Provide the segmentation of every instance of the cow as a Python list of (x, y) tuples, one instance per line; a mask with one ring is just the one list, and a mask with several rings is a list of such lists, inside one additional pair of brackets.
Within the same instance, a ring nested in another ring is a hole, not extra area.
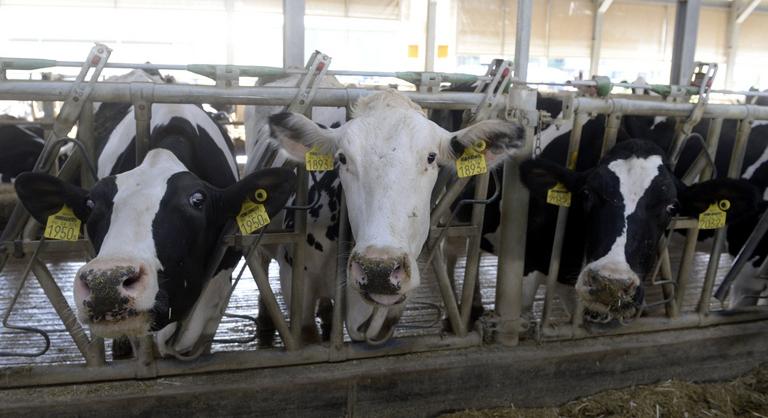
[[(451, 167), (468, 146), (484, 139), (486, 147), (483, 154), (490, 168), (500, 164), (504, 159), (516, 154), (523, 140), (523, 128), (516, 123), (499, 120), (488, 120), (452, 133), (442, 128), (427, 118), (421, 108), (397, 91), (387, 90), (362, 98), (355, 104), (351, 120), (337, 128), (319, 126), (302, 115), (290, 113), (279, 113), (269, 117), (270, 138), (293, 160), (302, 163), (306, 152), (312, 147), (334, 155), (340, 184), (345, 192), (351, 230), (355, 241), (347, 267), (347, 331), (353, 340), (376, 344), (386, 341), (392, 334), (410, 294), (421, 283), (417, 259), (429, 232), (429, 199), (440, 166)], [(325, 269), (324, 281), (332, 292), (335, 285), (333, 269)], [(323, 233), (328, 233), (332, 221), (317, 225)], [(333, 187), (334, 181), (330, 176), (326, 184), (319, 187)], [(312, 247), (316, 241), (308, 235), (308, 242)], [(337, 194), (337, 189), (331, 189), (330, 195)], [(328, 201), (328, 207), (339, 203)]]
[(295, 189), (295, 176), (290, 170), (277, 168), (255, 171), (239, 181), (230, 139), (199, 106), (187, 104), (156, 104), (152, 105), (150, 151), (134, 169), (136, 127), (133, 107), (106, 103), (100, 106), (95, 116), (99, 179), (89, 191), (44, 173), (24, 173), (15, 180), (16, 191), (24, 206), (37, 221), (45, 224), (48, 217), (66, 205), (84, 225), (98, 255), (77, 271), (74, 280), (74, 297), (78, 318), (94, 335), (108, 337), (153, 335), (160, 354), (186, 353), (209, 341), (218, 325), (218, 315), (226, 304), (231, 273), (240, 255), (229, 248), (218, 265), (208, 265), (228, 224), (240, 211), (245, 200), (261, 203), (269, 216), (276, 216)]
[(9, 183), (21, 173), (32, 169), (44, 145), (42, 128), (36, 124), (29, 124), (27, 125), (0, 125), (0, 164), (0, 180), (4, 183)]

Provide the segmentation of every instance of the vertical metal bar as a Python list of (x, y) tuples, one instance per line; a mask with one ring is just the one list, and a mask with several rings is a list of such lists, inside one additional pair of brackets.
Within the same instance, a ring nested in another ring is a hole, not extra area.
[(443, 248), (437, 241), (434, 250), (436, 253), (432, 260), (432, 264), (437, 280), (440, 292), (445, 305), (447, 315), (455, 334), (459, 336), (465, 336), (467, 331), (465, 323), (461, 321), (461, 317), (453, 291), (447, 269)]
[(305, 28), (304, 24), (305, 8), (305, 0), (283, 0), (283, 17), (284, 21), (283, 28), (283, 68), (298, 68), (302, 67), (304, 63), (305, 41)]
[(677, 307), (682, 309), (684, 298), (691, 272), (694, 259), (699, 230), (698, 226), (687, 230), (686, 241), (682, 255), (678, 272), (676, 292), (675, 296)]
[[(151, 124), (151, 103), (138, 96), (143, 96), (139, 93), (133, 101), (134, 114), (136, 125), (135, 150), (135, 159), (136, 167), (140, 165), (150, 148)], [(132, 96), (134, 96), (134, 84), (131, 86)], [(136, 89), (138, 92), (142, 89)]]
[(250, 257), (246, 258), (246, 262), (253, 276), (259, 290), (261, 297), (264, 302), (264, 306), (272, 320), (285, 346), (286, 350), (297, 350), (298, 344), (291, 334), (290, 329), (276, 300), (268, 279), (267, 275), (261, 267), (261, 261), (260, 256), (257, 251), (252, 251)]
[(709, 314), (711, 296), (717, 272), (719, 266), (720, 256), (724, 247), (726, 235), (726, 228), (721, 228), (716, 231), (712, 251), (710, 255), (699, 302), (697, 308), (698, 314), (705, 315)]
[(59, 316), (78, 349), (84, 357), (87, 365), (95, 366), (99, 364), (99, 359), (97, 354), (92, 352), (89, 339), (63, 295), (55, 280), (46, 266), (39, 260), (34, 260), (32, 264), (32, 270), (44, 292)]
[(739, 124), (733, 149), (729, 163), (728, 176), (730, 178), (738, 178), (741, 173), (748, 138), (751, 131), (752, 120), (748, 119), (744, 119), (739, 122)]
[[(472, 210), (471, 219), (472, 224), (477, 228), (477, 233), (469, 237), (467, 248), (467, 258), (460, 306), (461, 322), (465, 327), (465, 332), (471, 325), (469, 322), (472, 309), (475, 287), (479, 286), (478, 282), (479, 268), (481, 252), (480, 246), (482, 237), (482, 230), (486, 205), (474, 205)], [(488, 194), (489, 174), (487, 173), (476, 177), (475, 182), (475, 192), (474, 199), (479, 200), (486, 199)]]
[[(293, 337), (297, 342), (301, 343), (301, 330), (304, 314), (313, 315), (313, 312), (303, 312), (304, 299), (305, 279), (304, 275), (306, 246), (306, 235), (307, 215), (306, 211), (296, 210), (294, 213), (294, 231), (299, 238), (293, 245), (294, 253), (292, 269), (292, 276), (290, 304), (290, 319), (291, 333)], [(306, 205), (307, 200), (308, 176), (305, 168), (301, 166), (297, 168), (297, 175), (298, 179), (297, 186), (296, 201), (295, 205), (300, 206)]]
[(135, 377), (140, 379), (157, 377), (157, 373), (156, 360), (154, 354), (154, 344), (153, 337), (149, 335), (134, 338), (133, 347), (135, 351), (136, 358), (135, 369)]
[[(542, 316), (542, 327), (548, 327), (550, 324), (552, 311), (554, 303), (555, 288), (557, 284), (557, 280), (559, 273), (562, 250), (568, 212), (568, 207), (559, 207), (553, 243), (546, 284), (546, 290), (544, 308)], [(571, 132), (568, 151), (566, 158), (566, 165), (571, 170), (575, 169), (582, 134), (583, 126), (589, 118), (581, 112), (574, 115), (574, 124)]]
[[(714, 156), (716, 155), (722, 128), (723, 120), (722, 118), (716, 118), (710, 120), (706, 141), (707, 151), (709, 155)], [(712, 178), (714, 173), (712, 167), (708, 165), (705, 165), (700, 174), (700, 181), (704, 181)]]
[[(679, 305), (675, 297), (674, 286), (669, 283), (665, 283), (661, 285), (664, 299), (668, 301), (665, 305), (667, 317), (674, 318), (679, 315)], [(668, 248), (665, 247), (660, 256), (661, 258), (661, 271), (662, 279), (665, 281), (671, 280), (672, 274), (671, 262)]]
[[(81, 110), (78, 125), (78, 137), (85, 149), (86, 155), (82, 158), (87, 159), (96, 164), (96, 155), (94, 137), (94, 121), (93, 106), (91, 101), (87, 101), (83, 106)], [(87, 189), (91, 188), (95, 181), (92, 176), (85, 161), (81, 161), (80, 168), (80, 172), (81, 186)]]
[(330, 344), (330, 361), (340, 361), (344, 360), (342, 353), (344, 346), (343, 336), (344, 318), (344, 308), (346, 305), (346, 271), (348, 255), (351, 248), (351, 240), (347, 215), (347, 211), (345, 199), (343, 192), (341, 190), (339, 201), (339, 223), (337, 255), (336, 280), (336, 285), (333, 309), (333, 314)]
[(429, 72), (434, 71), (435, 61), (436, 45), (435, 47), (436, 29), (437, 1), (435, 0), (429, 0), (428, 3), (426, 35), (425, 50), (425, 70)]
[(675, 85), (687, 85), (693, 69), (698, 28), (701, 0), (678, 0), (677, 4), (674, 34), (672, 64), (670, 78), (670, 84)]
[(595, 3), (595, 11), (593, 21), (593, 26), (591, 52), (590, 69), (590, 75), (598, 75), (600, 54), (601, 50), (604, 21), (605, 14), (613, 0), (604, 0)]
[(616, 142), (617, 136), (621, 125), (621, 121), (623, 116), (621, 113), (613, 113), (606, 116), (607, 120), (607, 123), (603, 139), (603, 143), (601, 151), (601, 155), (605, 155), (608, 150), (612, 149)]

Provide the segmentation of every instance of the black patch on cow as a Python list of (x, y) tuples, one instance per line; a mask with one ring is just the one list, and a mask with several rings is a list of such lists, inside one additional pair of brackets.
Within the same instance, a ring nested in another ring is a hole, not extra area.
[(341, 126), (341, 122), (339, 121), (335, 121), (337, 122), (333, 122), (330, 126), (330, 128), (335, 129), (340, 127)]
[(8, 182), (23, 172), (31, 171), (43, 148), (42, 133), (38, 136), (37, 134), (38, 130), (31, 126), (0, 125), (0, 174), (3, 182)]

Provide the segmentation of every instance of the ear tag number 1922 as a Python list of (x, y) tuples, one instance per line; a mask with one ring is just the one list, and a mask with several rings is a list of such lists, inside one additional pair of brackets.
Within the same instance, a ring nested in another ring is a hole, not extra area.
[(711, 204), (706, 211), (702, 212), (699, 216), (699, 229), (717, 229), (726, 225), (726, 212), (731, 206), (729, 200), (720, 200), (719, 202)]
[(482, 152), (486, 149), (486, 144), (484, 140), (480, 140), (470, 147), (465, 148), (464, 152), (456, 161), (456, 168), (458, 177), (463, 178), (483, 174), (487, 172), (487, 166), (484, 153)]
[(71, 208), (65, 205), (58, 211), (47, 218), (44, 236), (51, 239), (73, 241), (78, 240), (81, 222), (74, 214)]
[[(240, 212), (236, 218), (238, 226), (242, 234), (249, 234), (256, 230), (269, 224), (270, 219), (263, 204), (259, 203), (253, 203), (250, 199), (246, 199), (243, 203)], [(255, 197), (257, 201), (262, 202), (266, 201), (267, 193), (262, 189), (260, 189), (255, 192)]]
[(334, 158), (332, 154), (323, 154), (315, 144), (310, 150), (305, 153), (305, 167), (307, 171), (330, 171), (334, 169)]
[(548, 190), (546, 199), (547, 203), (558, 206), (566, 207), (570, 207), (571, 203), (571, 194), (568, 190), (563, 184), (558, 182), (555, 186)]

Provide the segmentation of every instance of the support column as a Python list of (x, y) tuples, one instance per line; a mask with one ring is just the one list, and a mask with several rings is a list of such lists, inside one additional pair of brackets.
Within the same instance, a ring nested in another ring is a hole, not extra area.
[(283, 67), (288, 68), (292, 67), (296, 68), (300, 68), (304, 66), (305, 32), (304, 20), (305, 10), (305, 0), (283, 0), (283, 15), (284, 19), (283, 32)]
[(426, 36), (425, 51), (425, 71), (434, 72), (436, 49), (436, 30), (437, 0), (429, 0), (428, 4)]
[(595, 4), (595, 11), (593, 21), (593, 28), (591, 52), (590, 70), (589, 75), (597, 75), (599, 63), (601, 47), (604, 18), (605, 14), (612, 4), (614, 0), (597, 0)]
[[(497, 340), (503, 345), (512, 346), (518, 344), (521, 326), (520, 319), (522, 300), (522, 281), (525, 253), (528, 204), (529, 196), (527, 190), (522, 184), (519, 177), (519, 164), (521, 160), (514, 159), (504, 162), (504, 176), (502, 192), (503, 209), (501, 223), (501, 239), (498, 257), (497, 287), (495, 308), (500, 318)], [(514, 64), (514, 77), (524, 82), (527, 78), (531, 32), (532, 10), (532, 0), (517, 0), (517, 29)], [(524, 146), (523, 159), (530, 152), (531, 144)], [(532, 137), (532, 131), (526, 137)]]
[(677, 2), (675, 26), (674, 30), (673, 53), (670, 77), (670, 84), (675, 85), (688, 84), (688, 78), (692, 72), (694, 60), (701, 4), (701, 0), (678, 0)]
[(751, 0), (747, 1), (741, 0), (735, 0), (730, 7), (729, 17), (727, 30), (726, 49), (726, 80), (725, 85), (726, 89), (730, 89), (734, 88), (733, 84), (735, 63), (738, 50), (738, 40), (741, 26), (744, 22), (759, 4), (761, 0)]

